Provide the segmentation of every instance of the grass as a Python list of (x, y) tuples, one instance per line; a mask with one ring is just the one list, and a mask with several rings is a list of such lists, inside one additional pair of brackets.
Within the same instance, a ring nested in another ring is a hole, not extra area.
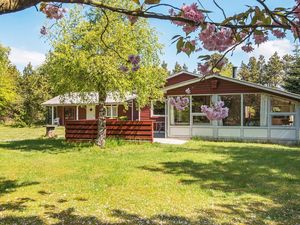
[[(28, 127), (20, 128), (9, 126), (1, 125), (0, 123), (0, 141), (18, 140), (22, 140), (36, 138), (40, 138), (44, 137), (46, 132), (46, 128), (44, 127)], [(56, 132), (59, 138), (64, 136), (64, 128), (62, 127), (60, 127), (56, 129)]]
[(0, 224), (37, 225), (53, 224), (57, 225), (102, 224), (114, 225), (125, 224), (269, 224), (278, 224), (297, 225), (300, 220), (300, 147), (293, 147), (265, 144), (207, 142), (193, 140), (182, 146), (175, 146), (155, 144), (139, 144), (108, 141), (107, 148), (103, 150), (88, 144), (79, 145), (67, 144), (62, 139), (54, 140), (33, 139), (7, 142), (0, 142)]

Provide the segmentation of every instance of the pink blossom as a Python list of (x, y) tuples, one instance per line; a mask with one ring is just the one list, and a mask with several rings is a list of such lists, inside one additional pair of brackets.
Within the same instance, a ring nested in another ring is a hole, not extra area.
[(119, 68), (120, 71), (125, 73), (129, 71), (129, 68), (127, 66), (121, 65)]
[(129, 55), (128, 57), (128, 61), (134, 65), (138, 65), (139, 64), (141, 59), (139, 55)]
[(128, 20), (130, 21), (133, 26), (138, 20), (138, 17), (130, 15), (127, 15)]
[[(172, 15), (171, 16), (177, 17), (181, 17), (186, 19), (191, 20), (198, 24), (200, 24), (204, 22), (205, 17), (201, 10), (199, 10), (198, 5), (195, 3), (194, 3), (190, 5), (183, 5), (181, 9), (181, 12), (177, 13), (172, 9), (168, 12)], [(193, 32), (197, 29), (197, 26), (192, 25), (185, 22), (179, 21), (173, 21), (171, 22), (175, 24), (178, 26), (182, 26), (185, 33), (188, 33), (186, 34)]]
[(64, 14), (67, 13), (67, 9), (65, 8), (63, 8), (53, 4), (47, 4), (43, 7), (42, 7), (41, 11), (50, 19), (54, 19), (58, 20), (64, 17)]
[(206, 114), (206, 116), (210, 121), (215, 120), (221, 120), (227, 117), (228, 117), (229, 109), (226, 107), (224, 107), (224, 103), (223, 101), (219, 101), (213, 105), (210, 107), (209, 107), (206, 105), (202, 105), (201, 108), (201, 112)]
[(207, 28), (203, 30), (202, 31), (199, 35), (199, 39), (202, 41), (203, 45), (204, 48), (210, 51), (217, 51), (222, 52), (226, 50), (235, 44), (234, 37), (232, 30), (233, 29), (227, 28), (221, 28), (221, 30), (217, 31), (215, 25), (213, 24), (207, 24)]
[(242, 47), (243, 48), (241, 49), (247, 53), (249, 53), (253, 51), (255, 49), (249, 44), (246, 45)]
[(280, 38), (281, 39), (286, 37), (286, 36), (285, 32), (282, 31), (278, 29), (274, 29), (273, 31), (272, 29), (272, 33), (276, 38)]
[(300, 37), (300, 23), (299, 21), (293, 23), (296, 23), (296, 26), (291, 26), (291, 29), (293, 33), (296, 37)]
[(190, 88), (189, 88), (185, 90), (185, 93), (189, 95), (191, 94), (191, 92)]
[(253, 39), (254, 37), (255, 43), (256, 44), (258, 45), (265, 42), (268, 40), (268, 36), (264, 34), (254, 34)]
[(41, 30), (40, 28), (40, 33), (43, 35), (47, 35), (48, 34), (48, 30), (47, 29), (45, 26), (42, 26)]
[(203, 75), (208, 75), (212, 73), (211, 68), (210, 70), (210, 66), (208, 62), (204, 63), (206, 64), (200, 64), (199, 62), (198, 67), (198, 71)]
[(169, 103), (173, 106), (178, 110), (180, 111), (184, 111), (185, 109), (189, 107), (189, 103), (190, 101), (188, 97), (184, 97), (178, 96), (179, 97), (174, 97), (170, 98)]

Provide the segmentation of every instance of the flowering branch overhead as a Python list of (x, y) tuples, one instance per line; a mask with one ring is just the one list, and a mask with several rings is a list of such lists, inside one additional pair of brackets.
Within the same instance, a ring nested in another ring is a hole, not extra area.
[[(62, 3), (74, 3), (83, 4), (126, 15), (132, 26), (137, 22), (139, 18), (151, 18), (163, 20), (168, 20), (173, 24), (182, 28), (183, 34), (175, 35), (174, 40), (178, 53), (182, 52), (189, 55), (202, 49), (210, 51), (216, 51), (224, 54), (229, 51), (234, 50), (237, 45), (243, 45), (241, 49), (247, 53), (253, 51), (255, 45), (259, 45), (269, 40), (271, 35), (276, 38), (284, 38), (288, 31), (292, 33), (297, 41), (300, 37), (300, 0), (296, 0), (294, 6), (287, 7), (283, 0), (282, 7), (271, 9), (265, 0), (256, 0), (257, 4), (252, 6), (247, 6), (247, 10), (231, 16), (226, 14), (224, 9), (218, 4), (217, 0), (213, 0), (214, 5), (218, 8), (224, 17), (223, 21), (213, 21), (209, 16), (210, 11), (204, 8), (199, 1), (189, 5), (184, 3), (180, 8), (171, 4), (166, 4), (161, 0), (130, 0), (133, 4), (133, 8), (128, 9), (114, 6), (99, 0), (59, 0), (53, 1), (47, 0), (43, 1), (37, 0), (0, 0), (0, 15), (18, 11), (34, 6), (40, 3), (40, 10), (45, 14), (47, 18), (57, 20), (62, 18), (67, 11), (62, 7)], [(199, 66), (200, 72), (207, 73), (212, 71), (205, 63)], [(170, 10), (169, 14), (159, 13), (155, 10), (160, 7), (168, 7)], [(40, 30), (43, 35), (47, 34), (48, 29), (44, 27)], [(208, 60), (209, 56), (202, 58)]]

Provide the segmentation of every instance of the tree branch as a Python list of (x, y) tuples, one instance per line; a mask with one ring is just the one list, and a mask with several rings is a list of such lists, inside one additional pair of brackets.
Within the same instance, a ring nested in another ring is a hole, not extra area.
[[(130, 10), (111, 6), (98, 1), (99, 0), (54, 0), (56, 1), (46, 0), (43, 1), (39, 0), (0, 0), (0, 15), (20, 11), (33, 6), (42, 2), (48, 2), (69, 3), (73, 3), (89, 5), (90, 6), (108, 10), (113, 12), (120, 13), (133, 16), (145, 18), (150, 18), (163, 20), (184, 22), (190, 24), (194, 26), (200, 26), (201, 24), (196, 23), (193, 21), (182, 17), (167, 15), (159, 13), (143, 11)], [(281, 28), (288, 29), (292, 28), (288, 25), (283, 25), (277, 24), (273, 25), (261, 24), (257, 25), (249, 24), (242, 25), (238, 24), (226, 24), (215, 22), (210, 23), (220, 27), (225, 27), (235, 29), (258, 28)]]

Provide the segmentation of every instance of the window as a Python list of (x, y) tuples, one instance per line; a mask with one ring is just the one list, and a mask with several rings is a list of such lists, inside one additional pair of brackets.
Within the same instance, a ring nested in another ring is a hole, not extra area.
[(204, 105), (211, 105), (211, 96), (193, 96), (192, 99), (192, 119), (193, 125), (209, 125), (211, 124), (210, 119), (209, 121), (204, 113), (201, 113), (201, 106)]
[(271, 100), (271, 108), (272, 112), (295, 112), (295, 103), (291, 102), (291, 101), (274, 97), (272, 97)]
[(211, 123), (209, 119), (204, 115), (193, 115), (193, 125), (210, 125)]
[(211, 103), (211, 96), (193, 96), (192, 99), (192, 113), (201, 113), (201, 106), (204, 105), (208, 105), (208, 107)]
[(272, 125), (275, 126), (293, 126), (295, 125), (294, 121), (295, 123), (294, 115), (277, 115), (279, 116), (275, 115), (275, 117), (273, 114), (272, 119)]
[(295, 103), (289, 100), (280, 98), (274, 96), (272, 97), (271, 98), (271, 114), (270, 112), (271, 118), (271, 122), (272, 126), (286, 126), (288, 127), (295, 126), (296, 107)]
[(259, 94), (244, 94), (243, 97), (243, 107), (244, 123), (243, 121), (244, 126), (260, 126), (261, 124), (261, 95)]
[(177, 110), (174, 106), (170, 106), (170, 124), (173, 125), (190, 125), (190, 107), (188, 107), (184, 110), (183, 111)]
[(165, 104), (164, 102), (156, 101), (157, 102), (152, 102), (152, 116), (165, 116)]
[(65, 120), (75, 120), (75, 107), (65, 107), (64, 110), (64, 114)]
[(241, 126), (241, 95), (223, 95), (221, 97), (220, 95), (222, 102), (223, 100), (225, 104), (226, 105), (224, 106), (229, 108), (229, 116), (226, 118), (222, 120), (223, 124), (223, 126)]
[(116, 105), (107, 105), (106, 108), (106, 117), (113, 118), (119, 117), (118, 116), (118, 106)]

